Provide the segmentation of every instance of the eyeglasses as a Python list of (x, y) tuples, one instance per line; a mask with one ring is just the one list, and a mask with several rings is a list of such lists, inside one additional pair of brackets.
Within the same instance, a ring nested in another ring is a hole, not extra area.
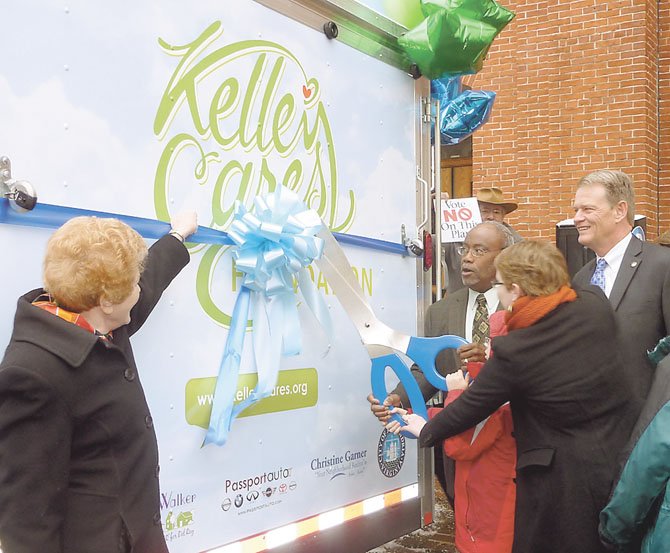
[(491, 281), (491, 287), (494, 288), (498, 288), (496, 287), (501, 286), (505, 284), (502, 282), (495, 281)]
[(486, 248), (482, 247), (469, 248), (468, 246), (463, 245), (457, 248), (457, 252), (460, 256), (464, 256), (470, 253), (476, 258), (481, 257), (486, 254), (492, 252), (499, 251), (501, 250), (490, 250)]

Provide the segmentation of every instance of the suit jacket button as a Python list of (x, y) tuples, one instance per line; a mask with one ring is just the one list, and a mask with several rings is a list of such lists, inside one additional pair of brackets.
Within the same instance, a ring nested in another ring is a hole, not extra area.
[(151, 428), (153, 425), (153, 420), (150, 414), (145, 417), (145, 423), (147, 427), (147, 428)]
[(155, 469), (155, 477), (158, 478), (160, 473), (160, 465), (157, 465)]
[(159, 512), (156, 512), (153, 517), (153, 521), (156, 526), (160, 526), (161, 524), (161, 516)]
[(126, 368), (124, 372), (124, 377), (127, 381), (132, 382), (135, 378), (135, 372), (130, 368)]

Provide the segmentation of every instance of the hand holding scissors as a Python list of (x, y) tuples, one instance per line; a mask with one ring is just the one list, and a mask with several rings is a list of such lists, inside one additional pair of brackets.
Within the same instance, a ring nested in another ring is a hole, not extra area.
[[(376, 317), (353, 273), (352, 267), (342, 249), (325, 225), (318, 235), (324, 242), (323, 256), (316, 263), (337, 295), (338, 299), (354, 324), (371, 358), (371, 383), (373, 395), (381, 401), (388, 396), (384, 378), (386, 369), (391, 368), (401, 381), (407, 393), (413, 410), (427, 420), (427, 413), (424, 400), (418, 385), (407, 366), (395, 352), (403, 353), (415, 362), (423, 372), (426, 378), (435, 388), (446, 390), (446, 384), (443, 376), (438, 373), (435, 364), (437, 355), (444, 349), (454, 348), (467, 343), (463, 338), (451, 335), (429, 338), (406, 335), (387, 326)], [(396, 412), (392, 417), (401, 424), (406, 424)]]

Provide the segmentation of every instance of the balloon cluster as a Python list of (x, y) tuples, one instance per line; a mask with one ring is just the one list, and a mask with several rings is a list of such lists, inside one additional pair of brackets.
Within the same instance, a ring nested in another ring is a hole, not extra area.
[[(424, 76), (431, 79), (443, 77), (477, 73), (482, 68), (484, 60), (493, 40), (514, 17), (514, 13), (502, 7), (493, 0), (419, 0), (387, 0), (384, 4), (389, 15), (411, 29), (399, 39), (399, 44), (413, 62), (417, 65)], [(417, 4), (423, 17), (419, 20)]]
[(491, 91), (467, 90), (461, 92), (460, 77), (431, 80), (431, 95), (440, 101), (440, 111), (438, 119), (438, 125), (441, 138), (441, 143), (451, 145), (459, 143), (472, 134), (489, 120), (496, 94)]

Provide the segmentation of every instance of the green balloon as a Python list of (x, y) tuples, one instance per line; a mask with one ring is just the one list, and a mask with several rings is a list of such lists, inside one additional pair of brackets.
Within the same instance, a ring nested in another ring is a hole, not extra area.
[(431, 79), (442, 77), (476, 73), (482, 68), (484, 60), (492, 42), (499, 33), (514, 17), (514, 13), (500, 6), (493, 0), (422, 0), (423, 11), (429, 13), (426, 19), (398, 39), (400, 45), (413, 62), (417, 64), (423, 75)]
[(389, 18), (409, 29), (414, 27), (423, 21), (424, 17), (420, 0), (384, 0), (383, 5), (385, 13)]
[(505, 27), (514, 16), (512, 12), (501, 6), (494, 0), (421, 0), (421, 6), (424, 16), (427, 17), (442, 10), (454, 11), (462, 14), (466, 14), (471, 18), (490, 25), (500, 30)]

